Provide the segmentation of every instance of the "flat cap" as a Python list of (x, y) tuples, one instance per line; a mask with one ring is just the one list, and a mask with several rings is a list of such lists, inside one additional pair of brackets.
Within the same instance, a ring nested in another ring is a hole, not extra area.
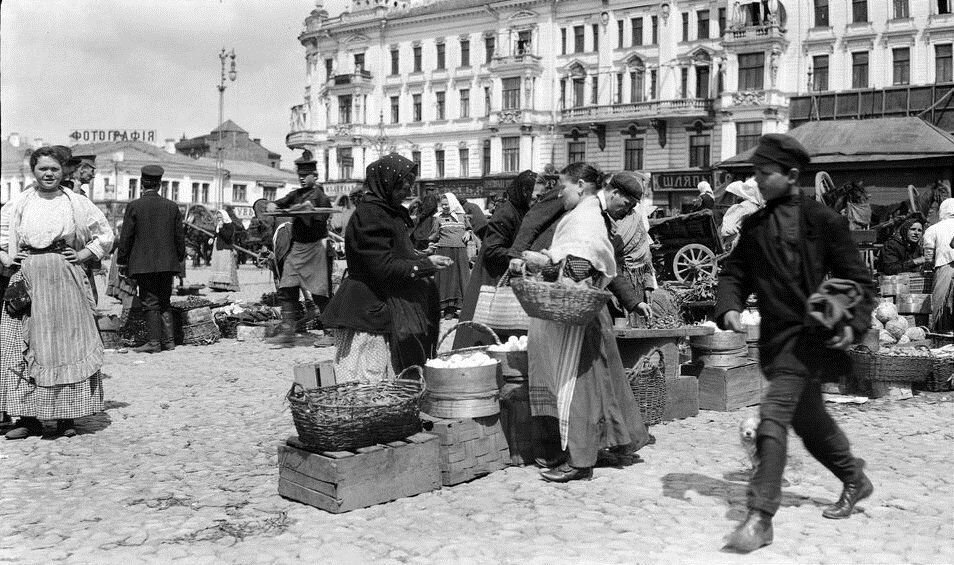
[(607, 184), (607, 188), (615, 189), (628, 196), (637, 200), (642, 198), (648, 184), (648, 180), (643, 174), (629, 171), (620, 172), (612, 174)]
[(752, 159), (753, 164), (758, 165), (768, 163), (776, 163), (788, 168), (797, 168), (802, 171), (810, 162), (810, 155), (803, 145), (792, 136), (784, 134), (767, 134), (760, 137)]
[(96, 167), (95, 160), (96, 162), (96, 154), (90, 154), (88, 155), (74, 155), (73, 159), (77, 161), (77, 166), (84, 165), (88, 165), (95, 169)]
[(299, 175), (304, 175), (314, 173), (317, 171), (317, 162), (313, 160), (300, 159), (295, 161), (296, 169)]
[(149, 180), (160, 181), (164, 173), (164, 169), (160, 166), (156, 165), (146, 165), (141, 168), (141, 178), (145, 180)]

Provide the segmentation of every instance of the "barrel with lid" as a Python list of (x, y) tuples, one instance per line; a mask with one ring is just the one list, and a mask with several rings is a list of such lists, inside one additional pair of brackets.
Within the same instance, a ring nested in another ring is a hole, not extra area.
[(699, 336), (693, 336), (689, 338), (693, 362), (702, 364), (706, 366), (721, 367), (735, 366), (746, 359), (748, 354), (748, 347), (746, 341), (747, 334), (728, 331), (718, 331), (712, 334)]

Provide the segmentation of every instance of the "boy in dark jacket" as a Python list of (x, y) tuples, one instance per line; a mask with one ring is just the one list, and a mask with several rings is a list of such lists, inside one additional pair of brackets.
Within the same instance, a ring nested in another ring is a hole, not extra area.
[[(847, 438), (825, 409), (820, 384), (849, 370), (851, 362), (844, 350), (861, 337), (869, 325), (873, 300), (871, 276), (849, 234), (847, 219), (814, 200), (803, 197), (796, 181), (811, 159), (798, 140), (784, 134), (763, 135), (753, 157), (759, 189), (768, 205), (745, 220), (737, 247), (725, 262), (717, 290), (716, 320), (723, 329), (745, 332), (739, 316), (750, 293), (755, 292), (761, 315), (760, 363), (770, 384), (760, 406), (761, 421), (757, 431), (758, 464), (750, 482), (748, 492), (749, 517), (732, 533), (724, 550), (746, 553), (773, 542), (772, 518), (781, 502), (781, 482), (786, 459), (788, 426), (801, 437), (808, 451), (845, 484), (840, 499), (822, 513), (828, 519), (848, 518), (857, 502), (871, 495), (873, 486), (863, 471), (863, 461), (852, 456)], [(821, 331), (808, 324), (807, 300), (828, 274), (857, 283), (865, 295), (850, 317), (833, 331)]]

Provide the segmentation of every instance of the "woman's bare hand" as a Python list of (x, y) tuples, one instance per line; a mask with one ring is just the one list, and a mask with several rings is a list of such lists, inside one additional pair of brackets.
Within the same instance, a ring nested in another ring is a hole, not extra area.
[(435, 267), (439, 270), (446, 268), (454, 264), (454, 261), (448, 257), (440, 255), (430, 255), (428, 258)]
[(86, 262), (92, 257), (92, 253), (88, 249), (84, 248), (78, 252), (70, 248), (66, 248), (62, 253), (68, 262), (75, 264), (81, 264)]

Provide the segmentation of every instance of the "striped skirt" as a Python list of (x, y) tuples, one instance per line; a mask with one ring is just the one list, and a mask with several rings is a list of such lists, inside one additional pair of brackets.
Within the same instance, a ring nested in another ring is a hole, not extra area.
[(232, 291), (236, 292), (240, 290), (237, 268), (237, 253), (231, 249), (224, 249), (220, 250), (214, 250), (212, 256), (212, 271), (210, 275), (209, 284), (210, 288), (218, 290)]

